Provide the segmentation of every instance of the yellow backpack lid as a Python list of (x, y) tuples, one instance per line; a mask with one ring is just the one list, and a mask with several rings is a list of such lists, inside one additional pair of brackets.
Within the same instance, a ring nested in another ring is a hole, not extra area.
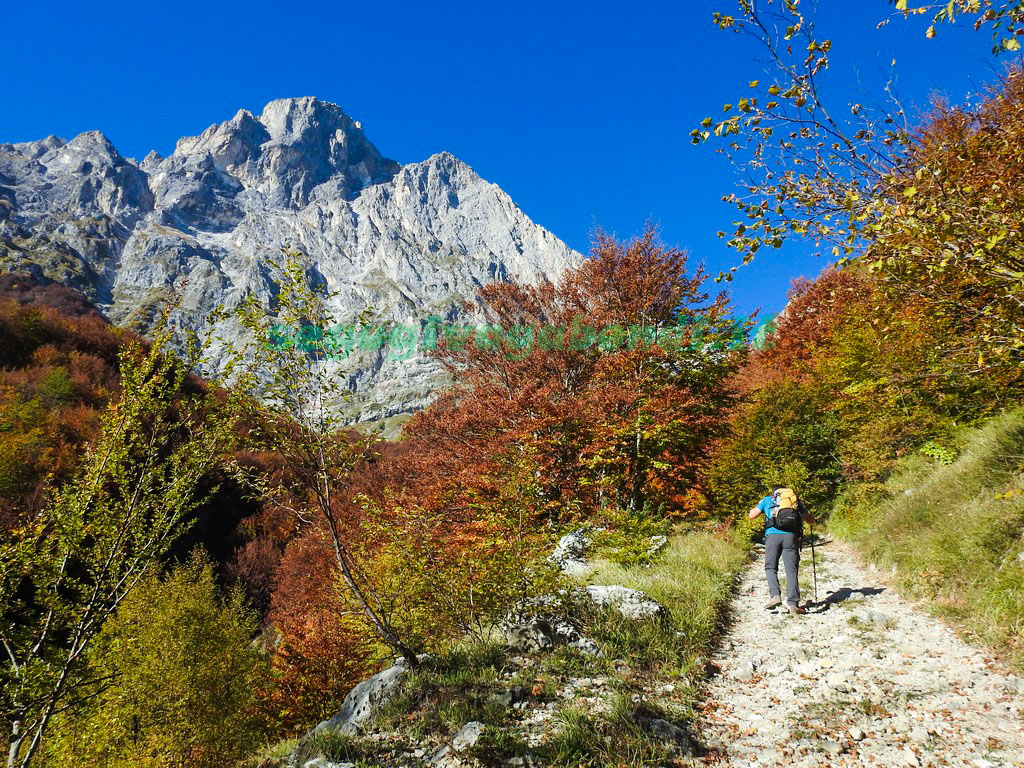
[(795, 491), (789, 488), (779, 488), (773, 495), (776, 509), (796, 509), (798, 505), (798, 499)]

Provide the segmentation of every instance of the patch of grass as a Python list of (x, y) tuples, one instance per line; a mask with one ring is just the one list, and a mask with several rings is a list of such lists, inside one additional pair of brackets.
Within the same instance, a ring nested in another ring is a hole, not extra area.
[(957, 456), (943, 463), (920, 453), (906, 457), (893, 477), (877, 492), (866, 494), (853, 490), (838, 501), (829, 528), (836, 535), (850, 540), (870, 559), (884, 567), (896, 566), (898, 585), (918, 597), (928, 599), (937, 613), (955, 622), (971, 636), (1005, 651), (1017, 666), (1024, 669), (1024, 447), (1024, 408), (1003, 414), (960, 436)]
[(454, 683), (493, 679), (494, 675), (503, 668), (507, 655), (507, 648), (501, 643), (496, 641), (468, 643), (454, 647), (444, 653), (425, 660), (423, 671), (433, 674), (441, 680)]
[(855, 702), (854, 706), (854, 710), (870, 718), (877, 718), (886, 717), (890, 715), (889, 711), (880, 703), (867, 698), (862, 698)]
[(540, 702), (548, 702), (557, 699), (558, 681), (561, 671), (549, 672), (538, 672), (534, 670), (521, 670), (512, 677), (512, 686), (526, 691), (531, 699)]
[(557, 647), (541, 658), (541, 667), (546, 671), (561, 674), (581, 676), (590, 676), (608, 674), (613, 670), (613, 664), (607, 656), (599, 657), (586, 654), (575, 648), (563, 645)]
[(505, 707), (488, 699), (496, 692), (495, 682), (504, 667), (507, 652), (503, 646), (493, 643), (476, 643), (460, 646), (426, 660), (420, 668), (409, 672), (402, 691), (377, 717), (378, 724), (408, 733), (417, 740), (432, 735), (450, 735), (468, 721), (475, 720), (492, 723), (498, 722), (505, 716)]
[(255, 756), (240, 763), (237, 768), (291, 768), (317, 758), (324, 758), (331, 762), (353, 762), (357, 768), (377, 768), (378, 764), (373, 756), (376, 746), (355, 736), (331, 730), (325, 730), (302, 739), (288, 739), (269, 746)]
[(259, 753), (241, 763), (239, 768), (286, 768), (290, 756), (299, 745), (299, 739), (288, 739), (267, 746)]
[(673, 747), (648, 733), (638, 723), (638, 717), (660, 717), (661, 711), (636, 704), (627, 695), (615, 698), (609, 713), (596, 715), (577, 705), (569, 705), (556, 712), (557, 732), (537, 751), (541, 764), (558, 768), (577, 768), (581, 766), (604, 767), (664, 765), (672, 761), (675, 755)]
[(639, 620), (626, 618), (613, 607), (593, 607), (584, 612), (584, 633), (597, 642), (608, 658), (622, 659), (633, 665), (648, 669), (656, 667), (667, 667), (674, 670), (686, 668), (687, 655), (685, 645), (669, 616)]
[(693, 675), (697, 656), (706, 656), (712, 644), (724, 604), (731, 598), (735, 576), (747, 560), (747, 547), (735, 539), (704, 532), (689, 532), (672, 538), (659, 558), (647, 567), (628, 567), (606, 561), (598, 561), (588, 579), (594, 584), (619, 584), (646, 592), (670, 610), (666, 621), (632, 622), (611, 618), (595, 640), (606, 642), (627, 661), (653, 662), (680, 675)]
[(336, 730), (325, 730), (312, 734), (301, 741), (295, 752), (296, 762), (300, 765), (312, 759), (323, 757), (331, 762), (340, 762), (345, 761), (352, 762), (365, 760), (369, 755), (371, 751), (361, 742), (359, 738)]
[(481, 734), (477, 742), (471, 747), (465, 751), (464, 756), (475, 760), (484, 766), (496, 768), (505, 764), (508, 759), (525, 756), (529, 751), (527, 744), (515, 735), (504, 729), (498, 728), (487, 728)]

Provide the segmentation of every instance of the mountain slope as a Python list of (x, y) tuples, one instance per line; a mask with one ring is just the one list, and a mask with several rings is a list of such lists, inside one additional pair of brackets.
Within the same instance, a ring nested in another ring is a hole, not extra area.
[[(300, 249), (311, 261), (311, 278), (336, 295), (333, 308), (342, 320), (353, 320), (368, 307), (382, 320), (417, 326), (433, 315), (453, 320), (464, 315), (462, 306), (480, 284), (493, 280), (553, 278), (581, 258), (550, 233), (530, 221), (498, 186), (481, 179), (471, 168), (446, 152), (404, 167), (382, 155), (338, 106), (307, 97), (272, 101), (258, 117), (244, 110), (195, 137), (182, 138), (167, 159), (152, 152), (140, 163), (122, 157), (102, 133), (88, 132), (68, 142), (54, 137), (28, 143), (0, 145), (0, 269), (32, 272), (81, 290), (115, 322), (144, 332), (151, 327), (158, 307), (172, 295), (180, 298), (174, 319), (184, 327), (205, 332), (210, 312), (221, 303), (229, 308), (250, 293), (269, 307), (277, 288), (270, 262), (285, 245)], [(369, 353), (343, 369), (357, 395), (351, 416), (354, 421), (381, 419), (422, 408), (445, 378), (435, 363), (418, 353), (406, 360), (389, 359), (385, 351)], [(229, 339), (241, 332), (230, 323), (216, 330)], [(215, 363), (223, 363), (223, 352), (212, 349)]]

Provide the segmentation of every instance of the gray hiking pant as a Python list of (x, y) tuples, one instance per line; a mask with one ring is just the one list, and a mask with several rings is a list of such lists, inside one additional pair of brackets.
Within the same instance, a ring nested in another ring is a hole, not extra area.
[(792, 533), (771, 533), (765, 535), (765, 572), (771, 598), (782, 595), (778, 575), (778, 564), (781, 555), (785, 567), (787, 592), (787, 601), (798, 604), (800, 598), (798, 572), (800, 556), (799, 541), (796, 535)]

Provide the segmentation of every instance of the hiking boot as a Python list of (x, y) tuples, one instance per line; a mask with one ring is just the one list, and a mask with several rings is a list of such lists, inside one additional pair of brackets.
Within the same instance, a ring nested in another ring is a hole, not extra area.
[(774, 596), (776, 597), (771, 597), (765, 605), (765, 609), (772, 609), (777, 607), (782, 604), (782, 600), (781, 596)]
[(789, 612), (793, 614), (804, 614), (806, 610), (799, 605), (799, 604), (791, 602), (787, 602), (786, 607)]

